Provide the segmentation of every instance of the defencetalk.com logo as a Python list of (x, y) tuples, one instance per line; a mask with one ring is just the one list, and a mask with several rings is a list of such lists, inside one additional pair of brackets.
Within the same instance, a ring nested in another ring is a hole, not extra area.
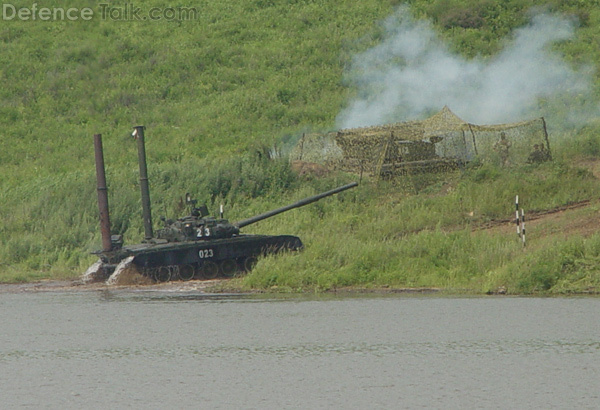
[(99, 3), (96, 9), (88, 7), (79, 8), (75, 7), (40, 7), (38, 3), (34, 3), (29, 7), (18, 7), (10, 3), (3, 3), (2, 8), (2, 20), (7, 21), (89, 21), (96, 17), (102, 20), (125, 21), (157, 21), (162, 20), (169, 21), (196, 20), (198, 17), (198, 10), (194, 7), (186, 7), (182, 6), (172, 7), (153, 7), (146, 10), (132, 3), (125, 3), (122, 5), (116, 5), (113, 3)]

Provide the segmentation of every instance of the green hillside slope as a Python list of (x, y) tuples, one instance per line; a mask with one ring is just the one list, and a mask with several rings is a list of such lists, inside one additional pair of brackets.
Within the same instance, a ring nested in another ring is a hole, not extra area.
[[(135, 145), (130, 136), (133, 125), (145, 125), (154, 214), (177, 215), (181, 195), (188, 190), (213, 208), (224, 202), (232, 219), (249, 216), (355, 178), (351, 175), (334, 174), (322, 180), (298, 178), (283, 158), (270, 159), (270, 147), (284, 147), (306, 130), (334, 130), (336, 117), (358, 91), (345, 74), (355, 55), (379, 43), (383, 34), (381, 22), (399, 6), (397, 1), (227, 1), (178, 4), (152, 0), (140, 6), (143, 17), (152, 9), (191, 7), (196, 11), (195, 18), (147, 21), (101, 16), (98, 2), (74, 1), (64, 7), (92, 8), (92, 20), (54, 21), (7, 19), (0, 22), (0, 259), (0, 282), (78, 276), (94, 258), (88, 253), (100, 246), (95, 195), (92, 134), (103, 133), (114, 230), (131, 243), (142, 238)], [(505, 172), (490, 164), (461, 173), (411, 179), (401, 186), (364, 183), (360, 190), (257, 225), (252, 232), (296, 233), (308, 244), (305, 254), (262, 261), (241, 286), (325, 289), (344, 285), (436, 286), (469, 288), (481, 291), (496, 286), (514, 284), (515, 258), (522, 262), (546, 258), (545, 251), (554, 244), (552, 237), (528, 254), (501, 235), (470, 237), (470, 225), (509, 216), (515, 192), (529, 199), (531, 209), (545, 209), (599, 196), (600, 186), (594, 176), (572, 165), (574, 159), (600, 155), (594, 124), (569, 134), (554, 135), (556, 163)], [(430, 21), (451, 50), (467, 58), (487, 58), (498, 53), (513, 30), (527, 23), (532, 6), (579, 19), (574, 38), (553, 46), (569, 64), (599, 67), (600, 9), (596, 1), (493, 1), (440, 0), (407, 2), (414, 16)], [(564, 253), (576, 252), (587, 268), (600, 251), (595, 238), (570, 246)], [(551, 289), (561, 281), (560, 277), (550, 283), (524, 282), (512, 288), (516, 293)], [(598, 275), (572, 289), (598, 285)], [(560, 276), (561, 262), (547, 269)], [(14, 7), (32, 7), (25, 2)]]

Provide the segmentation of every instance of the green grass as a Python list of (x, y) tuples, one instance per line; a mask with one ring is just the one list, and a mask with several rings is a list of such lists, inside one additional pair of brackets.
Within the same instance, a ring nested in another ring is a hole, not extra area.
[[(299, 232), (307, 246), (302, 254), (270, 257), (260, 261), (256, 268), (242, 282), (246, 288), (271, 288), (280, 291), (331, 290), (343, 287), (432, 287), (456, 291), (493, 292), (502, 287), (513, 293), (597, 291), (598, 271), (596, 248), (597, 236), (586, 239), (578, 235), (564, 243), (560, 226), (552, 233), (539, 228), (529, 230), (529, 246), (524, 249), (513, 230), (472, 230), (488, 221), (511, 218), (514, 213), (514, 196), (519, 194), (522, 207), (530, 211), (540, 211), (590, 198), (597, 199), (600, 193), (600, 183), (586, 170), (557, 161), (536, 166), (522, 166), (508, 171), (488, 165), (438, 177), (444, 180), (431, 185), (421, 194), (403, 193), (401, 188), (375, 184), (362, 186), (340, 198), (326, 200), (319, 209), (299, 210), (300, 216), (282, 216), (278, 221), (265, 221), (259, 232)], [(562, 261), (565, 257), (579, 261), (567, 268)]]
[[(202, 4), (197, 21), (118, 22), (95, 19), (88, 22), (4, 21), (0, 27), (0, 175), (0, 283), (79, 276), (94, 259), (90, 252), (100, 247), (95, 191), (92, 134), (103, 133), (113, 228), (131, 244), (143, 238), (135, 145), (130, 136), (133, 125), (145, 125), (154, 217), (180, 215), (182, 194), (189, 192), (215, 209), (223, 202), (232, 221), (247, 217), (355, 179), (353, 175), (335, 174), (321, 180), (297, 178), (284, 158), (268, 159), (270, 147), (287, 148), (304, 131), (333, 129), (336, 117), (355, 92), (343, 75), (354, 55), (378, 43), (383, 33), (380, 22), (392, 13), (398, 1), (256, 1), (244, 2), (225, 1)], [(502, 285), (517, 293), (581, 291), (598, 285), (596, 238), (575, 238), (562, 245), (551, 237), (525, 253), (512, 238), (480, 232), (470, 235), (470, 227), (494, 219), (511, 217), (513, 195), (519, 194), (529, 210), (547, 209), (574, 201), (599, 197), (599, 182), (588, 172), (572, 164), (583, 156), (600, 157), (597, 123), (572, 134), (551, 134), (555, 162), (506, 170), (487, 164), (451, 174), (408, 177), (398, 183), (364, 183), (360, 188), (247, 228), (249, 232), (298, 234), (307, 245), (303, 253), (263, 259), (240, 287), (317, 290), (351, 286), (430, 286), (483, 292)], [(543, 5), (550, 11), (579, 17), (580, 23), (573, 39), (554, 46), (569, 64), (599, 66), (600, 10), (593, 0), (573, 2), (512, 0), (505, 2), (462, 0), (408, 1), (416, 17), (429, 19), (452, 50), (467, 57), (495, 55), (514, 30), (527, 22), (527, 9)], [(95, 2), (81, 0), (68, 4), (72, 7), (98, 7)], [(568, 113), (569, 107), (549, 107), (559, 116)], [(144, 3), (144, 7), (172, 5), (156, 0)], [(522, 274), (522, 266), (536, 274)]]

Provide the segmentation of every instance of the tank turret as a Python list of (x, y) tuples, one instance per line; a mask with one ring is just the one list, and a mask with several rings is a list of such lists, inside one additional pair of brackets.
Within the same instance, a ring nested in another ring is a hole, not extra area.
[(186, 193), (186, 201), (191, 207), (190, 215), (184, 217), (176, 220), (167, 220), (163, 218), (164, 227), (157, 232), (157, 239), (169, 242), (177, 242), (207, 240), (230, 238), (240, 234), (240, 229), (247, 226), (295, 208), (298, 208), (310, 204), (328, 196), (330, 196), (354, 187), (358, 185), (356, 181), (320, 194), (308, 197), (289, 205), (272, 210), (231, 224), (227, 219), (208, 216), (206, 204), (199, 208), (195, 207), (196, 201), (191, 199), (190, 195)]

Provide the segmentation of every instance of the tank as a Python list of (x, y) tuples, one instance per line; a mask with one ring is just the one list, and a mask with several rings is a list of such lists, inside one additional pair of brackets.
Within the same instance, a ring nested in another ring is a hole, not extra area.
[(99, 261), (91, 267), (83, 277), (87, 281), (108, 280), (125, 266), (134, 265), (138, 272), (154, 281), (185, 280), (196, 278), (212, 279), (220, 276), (227, 277), (251, 270), (259, 257), (284, 251), (300, 251), (303, 247), (302, 241), (295, 235), (258, 235), (241, 233), (242, 228), (295, 208), (298, 208), (359, 185), (354, 182), (273, 210), (236, 222), (231, 222), (223, 218), (222, 207), (219, 217), (210, 216), (206, 205), (197, 206), (197, 201), (186, 193), (186, 202), (189, 208), (189, 214), (176, 220), (161, 218), (163, 226), (154, 233), (151, 214), (150, 197), (145, 155), (144, 126), (139, 126), (134, 129), (133, 136), (137, 139), (145, 239), (141, 244), (124, 245), (121, 235), (111, 235), (107, 192), (101, 135), (97, 133), (94, 137), (96, 164), (98, 201), (103, 248), (93, 253), (99, 256)]

